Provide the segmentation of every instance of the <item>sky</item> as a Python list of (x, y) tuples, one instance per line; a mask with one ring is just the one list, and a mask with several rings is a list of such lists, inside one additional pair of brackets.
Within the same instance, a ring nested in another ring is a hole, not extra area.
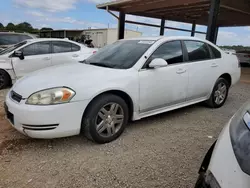
[[(100, 10), (96, 8), (96, 4), (108, 2), (110, 0), (2, 0), (0, 8), (0, 22), (6, 25), (10, 22), (15, 24), (26, 21), (30, 23), (34, 28), (50, 27), (54, 29), (76, 29), (97, 28), (106, 28), (108, 27), (117, 28), (117, 20), (104, 10)], [(220, 45), (239, 45), (250, 46), (250, 27), (230, 27), (228, 28), (220, 28), (217, 44)], [(159, 28), (155, 28), (136, 25), (126, 24), (127, 29), (137, 30), (143, 33), (143, 36), (159, 36)], [(147, 23), (160, 24), (160, 20), (130, 15), (126, 15), (126, 19), (129, 20), (143, 22)], [(190, 32), (172, 31), (174, 30), (165, 29), (165, 36), (190, 36)], [(166, 24), (168, 26), (182, 28), (191, 30), (191, 26), (192, 25), (178, 22), (167, 21)], [(206, 26), (197, 26), (196, 29), (200, 31), (206, 31)], [(205, 38), (205, 35), (201, 34), (196, 34), (196, 37)]]

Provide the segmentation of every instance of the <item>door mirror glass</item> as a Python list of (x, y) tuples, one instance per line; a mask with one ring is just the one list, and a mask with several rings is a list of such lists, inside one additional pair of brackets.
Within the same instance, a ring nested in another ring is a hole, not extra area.
[(167, 66), (168, 64), (164, 59), (160, 58), (156, 58), (152, 60), (149, 65), (149, 68), (158, 68)]
[(24, 59), (24, 55), (22, 51), (14, 51), (13, 56), (13, 57), (17, 57), (21, 59), (19, 60), (23, 60)]

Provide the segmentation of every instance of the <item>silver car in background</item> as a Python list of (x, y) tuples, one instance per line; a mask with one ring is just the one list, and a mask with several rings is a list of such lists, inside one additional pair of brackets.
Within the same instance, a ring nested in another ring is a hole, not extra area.
[(246, 64), (250, 65), (250, 51), (238, 51), (236, 55), (237, 55), (238, 58), (240, 63), (245, 64)]

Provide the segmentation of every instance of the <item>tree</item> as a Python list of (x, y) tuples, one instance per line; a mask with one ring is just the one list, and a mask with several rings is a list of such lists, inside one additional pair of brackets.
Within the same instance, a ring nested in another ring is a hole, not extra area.
[(6, 30), (13, 31), (16, 29), (14, 24), (12, 23), (8, 23), (6, 27)]
[(43, 31), (52, 31), (54, 29), (50, 28), (44, 27), (39, 30)]
[(23, 22), (17, 25), (16, 26), (16, 30), (21, 31), (28, 32), (32, 32), (33, 30), (33, 28), (31, 24), (26, 22)]
[(4, 30), (5, 27), (4, 26), (1, 22), (0, 24), (0, 30)]

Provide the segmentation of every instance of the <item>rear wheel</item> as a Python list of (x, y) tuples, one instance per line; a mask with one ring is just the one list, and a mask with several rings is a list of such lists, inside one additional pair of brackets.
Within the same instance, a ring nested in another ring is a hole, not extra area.
[(9, 87), (10, 82), (10, 78), (7, 72), (3, 70), (0, 70), (0, 89), (3, 89), (7, 87), (8, 85)]
[(128, 121), (128, 109), (127, 105), (123, 99), (118, 96), (110, 94), (105, 94), (98, 97), (91, 103), (86, 112), (83, 118), (82, 125), (82, 129), (87, 138), (91, 140), (101, 144), (110, 142), (114, 140), (120, 136), (123, 132)]
[(211, 95), (209, 99), (206, 103), (207, 103), (209, 107), (214, 108), (219, 108), (224, 105), (228, 96), (229, 87), (229, 83), (223, 78), (219, 78), (215, 84), (214, 88)]

